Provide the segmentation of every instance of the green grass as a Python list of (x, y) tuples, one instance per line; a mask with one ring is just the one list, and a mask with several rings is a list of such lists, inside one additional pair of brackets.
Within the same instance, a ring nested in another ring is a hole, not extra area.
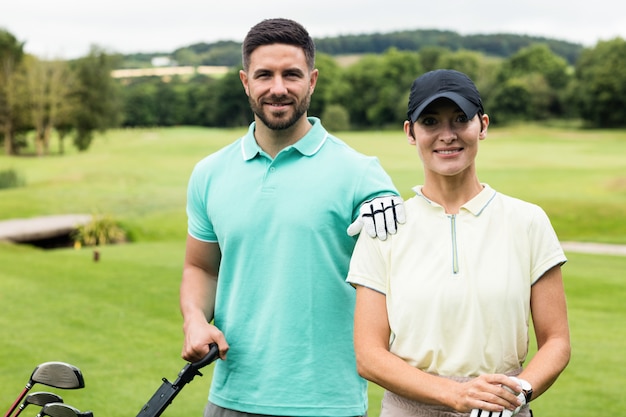
[[(0, 167), (14, 170), (26, 183), (26, 187), (0, 190), (0, 219), (75, 212), (109, 214), (126, 222), (140, 237), (150, 239), (167, 239), (180, 230), (180, 225), (185, 222), (184, 204), (186, 182), (195, 162), (244, 133), (245, 129), (225, 130), (194, 128), (174, 128), (153, 130), (118, 130), (96, 140), (88, 152), (78, 154), (69, 146), (70, 154), (63, 156), (15, 158), (0, 157)], [(626, 131), (584, 131), (542, 127), (530, 125), (491, 130), (479, 153), (478, 170), (480, 179), (500, 191), (541, 205), (549, 215), (561, 239), (617, 243), (626, 243), (626, 224), (624, 217), (626, 202)], [(412, 196), (411, 187), (422, 182), (422, 168), (415, 148), (408, 145), (403, 133), (399, 130), (391, 132), (352, 132), (339, 135), (362, 152), (378, 156), (404, 197)]]
[[(561, 240), (574, 240), (611, 243), (626, 243), (626, 131), (583, 131), (523, 125), (509, 128), (490, 129), (487, 139), (481, 143), (478, 160), (478, 172), (480, 180), (489, 184), (499, 191), (540, 205), (546, 210)], [(341, 135), (351, 144), (367, 153), (377, 155), (404, 197), (412, 196), (411, 187), (423, 181), (422, 168), (415, 147), (409, 146), (403, 133), (360, 132)]]
[[(19, 392), (35, 365), (48, 360), (65, 360), (81, 368), (86, 378), (86, 389), (78, 391), (62, 391), (40, 386), (33, 390), (53, 390), (79, 408), (89, 408), (98, 414), (112, 417), (136, 414), (160, 384), (163, 375), (172, 381), (184, 363), (179, 357), (182, 335), (177, 303), (180, 266), (184, 248), (182, 242), (157, 242), (104, 247), (100, 262), (94, 263), (89, 249), (47, 251), (7, 245), (0, 246), (2, 316), (0, 320), (3, 336), (0, 346), (0, 360), (3, 376), (0, 382), (0, 403), (7, 407)], [(626, 342), (620, 329), (626, 317), (626, 307), (623, 302), (626, 296), (622, 271), (626, 270), (626, 257), (568, 254), (569, 262), (564, 269), (572, 333), (573, 355), (571, 363), (557, 383), (533, 405), (539, 416), (590, 416), (600, 407), (611, 415), (621, 415), (626, 408), (621, 388), (626, 384), (624, 373)], [(192, 415), (200, 412), (205, 399), (210, 379), (210, 366), (204, 377), (193, 381), (168, 409), (167, 415)], [(370, 388), (371, 415), (377, 417), (382, 390), (373, 384)]]
[[(13, 169), (25, 179), (25, 187), (0, 190), (0, 219), (51, 214), (98, 212), (111, 215), (131, 230), (135, 243), (101, 248), (101, 261), (93, 262), (91, 249), (45, 251), (25, 246), (0, 244), (0, 375), (0, 410), (6, 410), (25, 384), (37, 363), (53, 360), (68, 361), (82, 369), (87, 384), (84, 390), (64, 391), (37, 385), (32, 389), (58, 392), (77, 408), (93, 410), (96, 416), (113, 417), (135, 415), (161, 383), (162, 376), (173, 381), (185, 362), (180, 358), (182, 327), (178, 306), (178, 291), (186, 233), (185, 192), (187, 178), (195, 162), (244, 133), (245, 129), (227, 130), (176, 128), (153, 130), (118, 130), (97, 139), (89, 152), (79, 154), (69, 148), (66, 156), (11, 158), (0, 156), (0, 170)], [(532, 126), (494, 129), (482, 145), (479, 166), (480, 179), (505, 193), (538, 203), (548, 212), (561, 239), (626, 243), (626, 131), (578, 131)], [(533, 404), (537, 416), (585, 416), (602, 414), (619, 415), (626, 413), (626, 403), (621, 392), (625, 385), (626, 341), (620, 328), (626, 317), (626, 287), (623, 281), (626, 257), (568, 254), (569, 260), (564, 269), (574, 353), (570, 365), (553, 388)], [(378, 155), (402, 194), (408, 198), (412, 186), (421, 182), (421, 168), (417, 154), (399, 132), (353, 132), (339, 135), (362, 152)], [(211, 374), (210, 366), (203, 377), (191, 382), (168, 409), (164, 415), (199, 415), (205, 402)], [(370, 416), (377, 417), (382, 390), (370, 385)]]

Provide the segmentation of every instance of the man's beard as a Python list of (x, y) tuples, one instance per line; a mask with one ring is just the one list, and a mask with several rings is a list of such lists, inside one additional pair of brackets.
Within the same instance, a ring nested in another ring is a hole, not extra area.
[(309, 93), (304, 98), (294, 109), (293, 115), (288, 119), (276, 118), (279, 120), (272, 120), (275, 118), (264, 113), (263, 105), (260, 105), (250, 97), (248, 97), (249, 103), (253, 112), (261, 121), (264, 124), (271, 130), (285, 130), (291, 127), (307, 112), (310, 105), (311, 94)]

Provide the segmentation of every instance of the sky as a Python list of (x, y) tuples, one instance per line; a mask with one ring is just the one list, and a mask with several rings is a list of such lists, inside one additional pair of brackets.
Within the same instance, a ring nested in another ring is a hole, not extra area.
[(328, 0), (304, 1), (248, 0), (111, 0), (101, 1), (77, 0), (4, 0), (0, 12), (0, 28), (8, 31), (21, 42), (25, 42), (24, 51), (45, 59), (70, 59), (87, 55), (92, 44), (112, 53), (169, 53), (178, 48), (201, 42), (210, 43), (222, 40), (242, 41), (249, 28), (263, 19), (278, 17), (290, 18), (303, 24), (314, 38), (391, 32), (401, 30), (431, 29), (450, 30), (463, 35), (505, 33), (539, 36), (572, 42), (592, 47), (599, 41), (620, 37), (626, 40), (626, 2), (615, 0), (516, 0), (467, 0)]

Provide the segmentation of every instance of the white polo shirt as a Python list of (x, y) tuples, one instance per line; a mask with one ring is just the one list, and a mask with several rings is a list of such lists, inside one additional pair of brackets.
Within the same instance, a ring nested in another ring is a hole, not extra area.
[(368, 287), (385, 294), (391, 332), (390, 351), (421, 370), (439, 375), (471, 377), (486, 373), (506, 373), (519, 368), (527, 357), (531, 285), (552, 267), (567, 261), (546, 213), (536, 205), (504, 195), (484, 184), (483, 191), (464, 205), (456, 215), (445, 214), (444, 208), (422, 195), (420, 187), (414, 187), (417, 195), (405, 202), (407, 222), (399, 228), (398, 233), (383, 241), (361, 234), (354, 251), (347, 280), (351, 283)]

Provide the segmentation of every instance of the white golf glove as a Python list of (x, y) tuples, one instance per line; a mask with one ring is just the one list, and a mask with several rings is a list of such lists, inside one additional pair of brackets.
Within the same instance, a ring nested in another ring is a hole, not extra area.
[(347, 232), (349, 236), (354, 236), (360, 233), (363, 228), (371, 238), (377, 237), (381, 240), (385, 241), (389, 234), (395, 234), (397, 231), (397, 224), (405, 224), (406, 218), (402, 197), (392, 195), (375, 198), (366, 202), (361, 206), (358, 218), (348, 227)]
[[(513, 411), (506, 409), (501, 412), (493, 412), (477, 409), (473, 409), (471, 412), (470, 417), (511, 417), (519, 413), (521, 409), (526, 403), (526, 398), (524, 392), (521, 392), (517, 394), (509, 389), (508, 387), (503, 385), (504, 388), (517, 395), (517, 398), (521, 401), (521, 405), (519, 406)], [(524, 383), (519, 378), (513, 377), (508, 377), (516, 381), (519, 385), (523, 387)]]
[(473, 409), (470, 414), (470, 417), (509, 417), (512, 415), (510, 410), (505, 410), (501, 412), (488, 411), (479, 409)]

